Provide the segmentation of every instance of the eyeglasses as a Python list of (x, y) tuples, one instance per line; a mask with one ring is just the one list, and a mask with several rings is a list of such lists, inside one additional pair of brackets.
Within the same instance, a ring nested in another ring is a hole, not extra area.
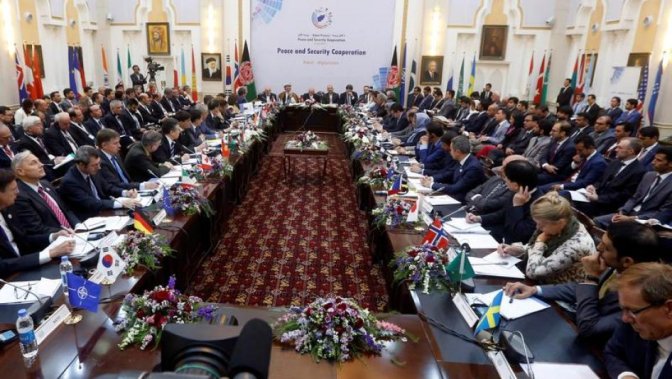
[(643, 312), (649, 309), (661, 306), (663, 304), (648, 304), (650, 305), (634, 310), (623, 308), (622, 307), (621, 312), (626, 314), (629, 317), (635, 319)]

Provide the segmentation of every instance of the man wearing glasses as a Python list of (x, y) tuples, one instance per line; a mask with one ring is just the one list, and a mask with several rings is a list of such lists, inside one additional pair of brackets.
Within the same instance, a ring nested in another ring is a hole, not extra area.
[(671, 352), (672, 348), (672, 266), (658, 263), (641, 263), (628, 268), (618, 279), (618, 294), (622, 321), (607, 344), (604, 353), (605, 363), (610, 377), (621, 379), (655, 379), (672, 378)]

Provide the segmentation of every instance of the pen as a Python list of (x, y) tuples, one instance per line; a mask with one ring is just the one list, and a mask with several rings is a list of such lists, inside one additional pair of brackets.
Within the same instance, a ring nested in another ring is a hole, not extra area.
[(512, 303), (514, 299), (514, 297), (518, 292), (519, 294), (519, 290), (517, 289), (515, 290), (514, 291), (511, 296), (510, 299), (509, 303)]

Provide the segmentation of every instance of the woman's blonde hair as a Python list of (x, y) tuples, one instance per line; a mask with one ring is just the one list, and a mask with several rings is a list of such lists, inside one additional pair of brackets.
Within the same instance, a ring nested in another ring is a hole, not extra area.
[(557, 221), (563, 219), (569, 219), (572, 217), (573, 213), (571, 206), (568, 200), (561, 196), (557, 192), (552, 191), (534, 201), (531, 207), (531, 214), (532, 218), (550, 221)]

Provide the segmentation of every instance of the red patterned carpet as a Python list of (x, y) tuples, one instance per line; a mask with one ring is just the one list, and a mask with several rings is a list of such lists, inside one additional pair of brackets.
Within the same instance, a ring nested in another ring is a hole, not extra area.
[[(363, 306), (375, 311), (384, 311), (388, 302), (385, 284), (380, 267), (371, 263), (366, 235), (367, 227), (366, 217), (357, 207), (353, 182), (350, 176), (348, 164), (343, 154), (331, 154), (324, 182), (320, 184), (319, 175), (322, 162), (314, 159), (298, 159), (293, 162), (293, 180), (286, 182), (283, 178), (282, 158), (278, 154), (285, 139), (283, 134), (274, 144), (275, 150), (262, 161), (260, 171), (252, 181), (244, 202), (236, 208), (225, 226), (225, 232), (219, 246), (205, 262), (194, 280), (190, 291), (208, 301), (241, 305), (272, 306), (305, 305), (317, 296), (336, 295), (354, 298)], [(330, 135), (329, 141), (332, 151), (343, 151), (342, 142)]]

